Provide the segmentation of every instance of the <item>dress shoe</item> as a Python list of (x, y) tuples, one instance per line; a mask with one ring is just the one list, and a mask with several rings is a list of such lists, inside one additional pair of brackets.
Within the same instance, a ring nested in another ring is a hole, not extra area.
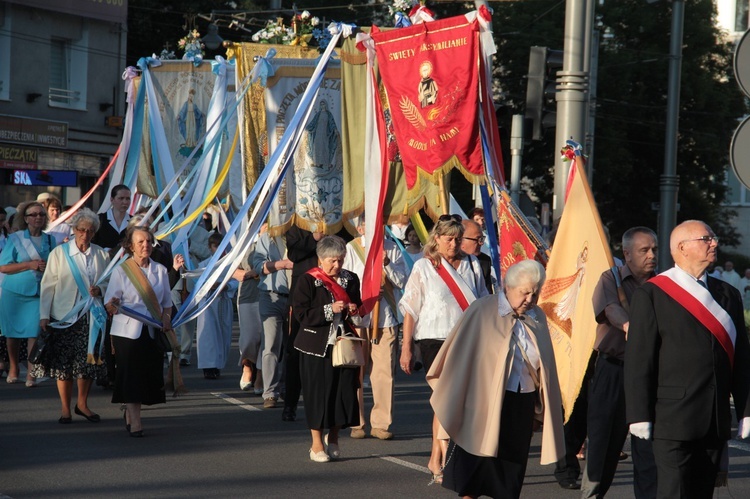
[(90, 415), (87, 415), (80, 410), (77, 405), (76, 405), (74, 409), (75, 414), (76, 414), (83, 417), (89, 421), (90, 422), (95, 423), (100, 422), (101, 418), (98, 414), (92, 412)]
[(629, 456), (628, 454), (622, 451), (619, 454), (618, 460), (623, 461), (621, 460), (626, 460)]
[(383, 429), (377, 428), (372, 428), (370, 432), (370, 436), (382, 440), (389, 440), (393, 438), (393, 433)]
[(129, 433), (130, 437), (138, 438), (142, 438), (144, 435), (143, 430), (140, 430), (136, 431), (130, 431)]
[(324, 463), (322, 462), (327, 462), (331, 461), (329, 456), (325, 451), (325, 450), (317, 452), (317, 453), (310, 449), (309, 452), (310, 459), (315, 462)]
[(568, 479), (566, 480), (562, 480), (558, 482), (560, 487), (567, 490), (578, 490), (582, 487), (578, 484), (576, 480)]
[(356, 439), (364, 439), (366, 436), (365, 432), (363, 429), (353, 428), (351, 431), (351, 438)]
[(286, 406), (288, 407), (284, 407), (284, 409), (282, 413), (282, 421), (292, 422), (296, 420), (296, 414), (295, 410), (290, 407)]
[(276, 408), (277, 406), (277, 398), (273, 397), (269, 397), (264, 400), (264, 404), (263, 405), (264, 409), (269, 409)]
[(207, 369), (203, 369), (204, 377), (206, 379), (214, 380), (219, 379), (220, 375), (220, 373), (219, 369), (211, 368)]
[(326, 435), (324, 439), (324, 443), (326, 448), (326, 451), (329, 457), (334, 460), (339, 459), (341, 455), (338, 444), (331, 443), (330, 445), (328, 442), (328, 435)]
[(71, 424), (72, 422), (72, 417), (67, 417), (61, 416), (58, 421), (61, 424)]
[(242, 381), (242, 378), (239, 383), (240, 389), (243, 391), (249, 391), (251, 390), (253, 386), (253, 382), (252, 381), (246, 382)]
[(189, 359), (183, 359), (185, 358), (181, 359), (180, 358), (179, 364), (180, 366), (185, 367), (192, 365)]

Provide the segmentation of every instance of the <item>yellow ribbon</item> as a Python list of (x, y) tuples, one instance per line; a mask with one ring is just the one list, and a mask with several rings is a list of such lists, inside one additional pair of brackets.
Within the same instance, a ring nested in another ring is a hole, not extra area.
[(168, 231), (157, 236), (157, 239), (162, 240), (175, 231), (191, 223), (200, 215), (202, 215), (208, 205), (212, 203), (228, 174), (235, 152), (239, 135), (239, 126), (236, 131), (230, 151), (225, 163), (217, 179), (202, 204), (179, 224)]

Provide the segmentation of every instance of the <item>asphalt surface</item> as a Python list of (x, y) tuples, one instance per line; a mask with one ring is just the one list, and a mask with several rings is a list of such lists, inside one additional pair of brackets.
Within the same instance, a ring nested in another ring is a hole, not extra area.
[[(0, 498), (86, 498), (133, 497), (161, 498), (212, 497), (374, 497), (457, 497), (453, 492), (436, 485), (427, 486), (431, 478), (426, 467), (429, 456), (431, 414), (428, 403), (429, 391), (422, 372), (410, 377), (400, 373), (397, 378), (393, 431), (397, 436), (389, 442), (375, 439), (353, 440), (344, 429), (340, 442), (343, 459), (335, 463), (313, 463), (308, 457), (310, 434), (306, 427), (302, 402), (295, 422), (281, 422), (281, 409), (263, 409), (262, 397), (239, 390), (240, 369), (237, 365), (236, 326), (232, 359), (219, 380), (205, 380), (195, 363), (182, 370), (189, 393), (179, 398), (168, 397), (167, 403), (143, 409), (144, 439), (132, 438), (125, 432), (119, 405), (110, 403), (111, 392), (93, 386), (88, 406), (103, 417), (101, 423), (91, 423), (73, 414), (73, 425), (58, 425), (60, 410), (55, 382), (47, 379), (34, 389), (0, 380)], [(522, 497), (535, 498), (580, 497), (580, 491), (561, 490), (553, 476), (553, 466), (539, 466), (540, 433), (534, 435)], [(730, 450), (730, 488), (717, 489), (715, 497), (750, 498), (750, 443), (733, 441)], [(632, 498), (632, 464), (629, 458), (621, 462), (609, 498)], [(365, 400), (368, 407), (373, 402), (367, 391)]]

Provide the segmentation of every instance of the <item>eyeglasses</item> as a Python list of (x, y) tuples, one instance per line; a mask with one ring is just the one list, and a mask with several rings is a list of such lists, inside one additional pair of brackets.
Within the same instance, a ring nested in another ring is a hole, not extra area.
[(82, 228), (84, 229), (79, 228), (75, 228), (74, 230), (79, 233), (84, 234), (95, 234), (96, 232), (96, 230), (92, 229), (88, 228), (90, 229)]
[(715, 236), (712, 236), (706, 235), (701, 237), (689, 239), (681, 241), (681, 243), (693, 241), (701, 241), (706, 243), (710, 245), (712, 242), (718, 245), (719, 241), (719, 237)]
[(26, 213), (25, 216), (28, 217), (46, 217), (46, 213), (42, 212), (34, 212), (32, 213)]
[(478, 244), (484, 244), (485, 240), (486, 240), (484, 236), (480, 236), (479, 238), (472, 238), (464, 236), (463, 235), (463, 239), (465, 239), (473, 241), (477, 243)]
[(462, 219), (461, 215), (455, 214), (450, 215), (448, 214), (443, 214), (445, 215), (441, 215), (438, 219), (439, 222), (450, 222), (461, 223)]

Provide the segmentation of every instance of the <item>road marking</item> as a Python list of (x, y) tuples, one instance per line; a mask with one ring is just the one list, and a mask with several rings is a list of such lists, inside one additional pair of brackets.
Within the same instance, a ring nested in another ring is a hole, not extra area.
[(750, 444), (743, 442), (735, 440), (730, 440), (727, 446), (747, 452), (750, 452)]
[(428, 468), (426, 467), (415, 464), (396, 458), (390, 456), (372, 455), (374, 456), (387, 461), (409, 468), (418, 471), (428, 474), (432, 474)]
[(240, 400), (234, 398), (226, 394), (218, 392), (212, 392), (211, 394), (230, 403), (238, 406), (243, 409), (250, 411), (261, 411), (261, 409), (255, 406), (246, 403)]

